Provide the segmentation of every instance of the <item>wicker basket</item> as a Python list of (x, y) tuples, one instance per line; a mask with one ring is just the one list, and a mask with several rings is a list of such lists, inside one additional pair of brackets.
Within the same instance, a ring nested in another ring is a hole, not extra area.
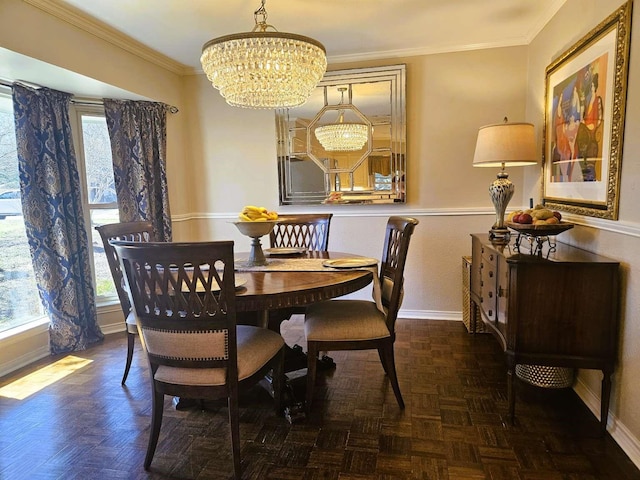
[(479, 309), (476, 309), (476, 318), (472, 321), (471, 317), (472, 307), (471, 309), (470, 289), (471, 267), (472, 257), (468, 256), (462, 256), (462, 277), (463, 281), (462, 296), (462, 304), (463, 322), (466, 328), (469, 333), (485, 333), (485, 327), (480, 317)]

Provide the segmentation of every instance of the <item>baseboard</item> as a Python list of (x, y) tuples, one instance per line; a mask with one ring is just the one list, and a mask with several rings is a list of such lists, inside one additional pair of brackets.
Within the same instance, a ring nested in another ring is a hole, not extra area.
[(417, 310), (399, 309), (398, 318), (407, 319), (435, 320), (456, 321), (462, 322), (462, 312), (442, 311), (433, 311)]
[(116, 322), (103, 324), (103, 323), (100, 324), (100, 328), (104, 335), (108, 335), (110, 334), (117, 333), (125, 331), (125, 323), (121, 320)]
[(29, 365), (41, 359), (50, 355), (48, 344), (34, 350), (28, 351), (23, 355), (21, 355), (1, 364), (0, 365), (0, 378), (1, 378), (21, 368)]
[[(609, 412), (607, 424), (607, 431), (634, 464), (640, 469), (640, 440), (633, 435), (616, 416)], [(587, 387), (587, 385), (578, 378), (573, 388), (576, 393), (598, 420), (600, 419), (600, 397)]]

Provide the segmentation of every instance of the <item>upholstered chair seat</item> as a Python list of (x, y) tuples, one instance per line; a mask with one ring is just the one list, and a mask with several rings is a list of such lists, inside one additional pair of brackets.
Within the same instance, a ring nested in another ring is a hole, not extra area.
[(359, 300), (333, 300), (311, 305), (307, 308), (304, 327), (307, 341), (356, 341), (386, 338), (391, 335), (387, 326), (385, 314), (379, 310), (374, 302)]

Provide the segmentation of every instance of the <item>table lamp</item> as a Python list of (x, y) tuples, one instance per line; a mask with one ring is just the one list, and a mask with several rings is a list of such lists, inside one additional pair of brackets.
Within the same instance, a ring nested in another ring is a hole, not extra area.
[(509, 238), (509, 232), (504, 223), (504, 215), (508, 204), (514, 193), (514, 186), (505, 170), (505, 166), (523, 166), (537, 164), (535, 141), (534, 125), (529, 123), (508, 123), (506, 116), (504, 123), (483, 126), (479, 129), (473, 162), (473, 167), (501, 167), (501, 171), (497, 175), (497, 179), (490, 185), (489, 190), (496, 214), (495, 222), (489, 233), (491, 239), (505, 239)]

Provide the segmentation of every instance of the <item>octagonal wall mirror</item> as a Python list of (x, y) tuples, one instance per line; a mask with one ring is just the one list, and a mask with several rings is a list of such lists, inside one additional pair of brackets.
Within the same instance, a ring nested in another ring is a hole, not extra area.
[(300, 107), (276, 110), (280, 205), (404, 203), (406, 198), (405, 184), (406, 166), (406, 124), (405, 101), (406, 82), (405, 65), (333, 71), (327, 72), (306, 103)]

